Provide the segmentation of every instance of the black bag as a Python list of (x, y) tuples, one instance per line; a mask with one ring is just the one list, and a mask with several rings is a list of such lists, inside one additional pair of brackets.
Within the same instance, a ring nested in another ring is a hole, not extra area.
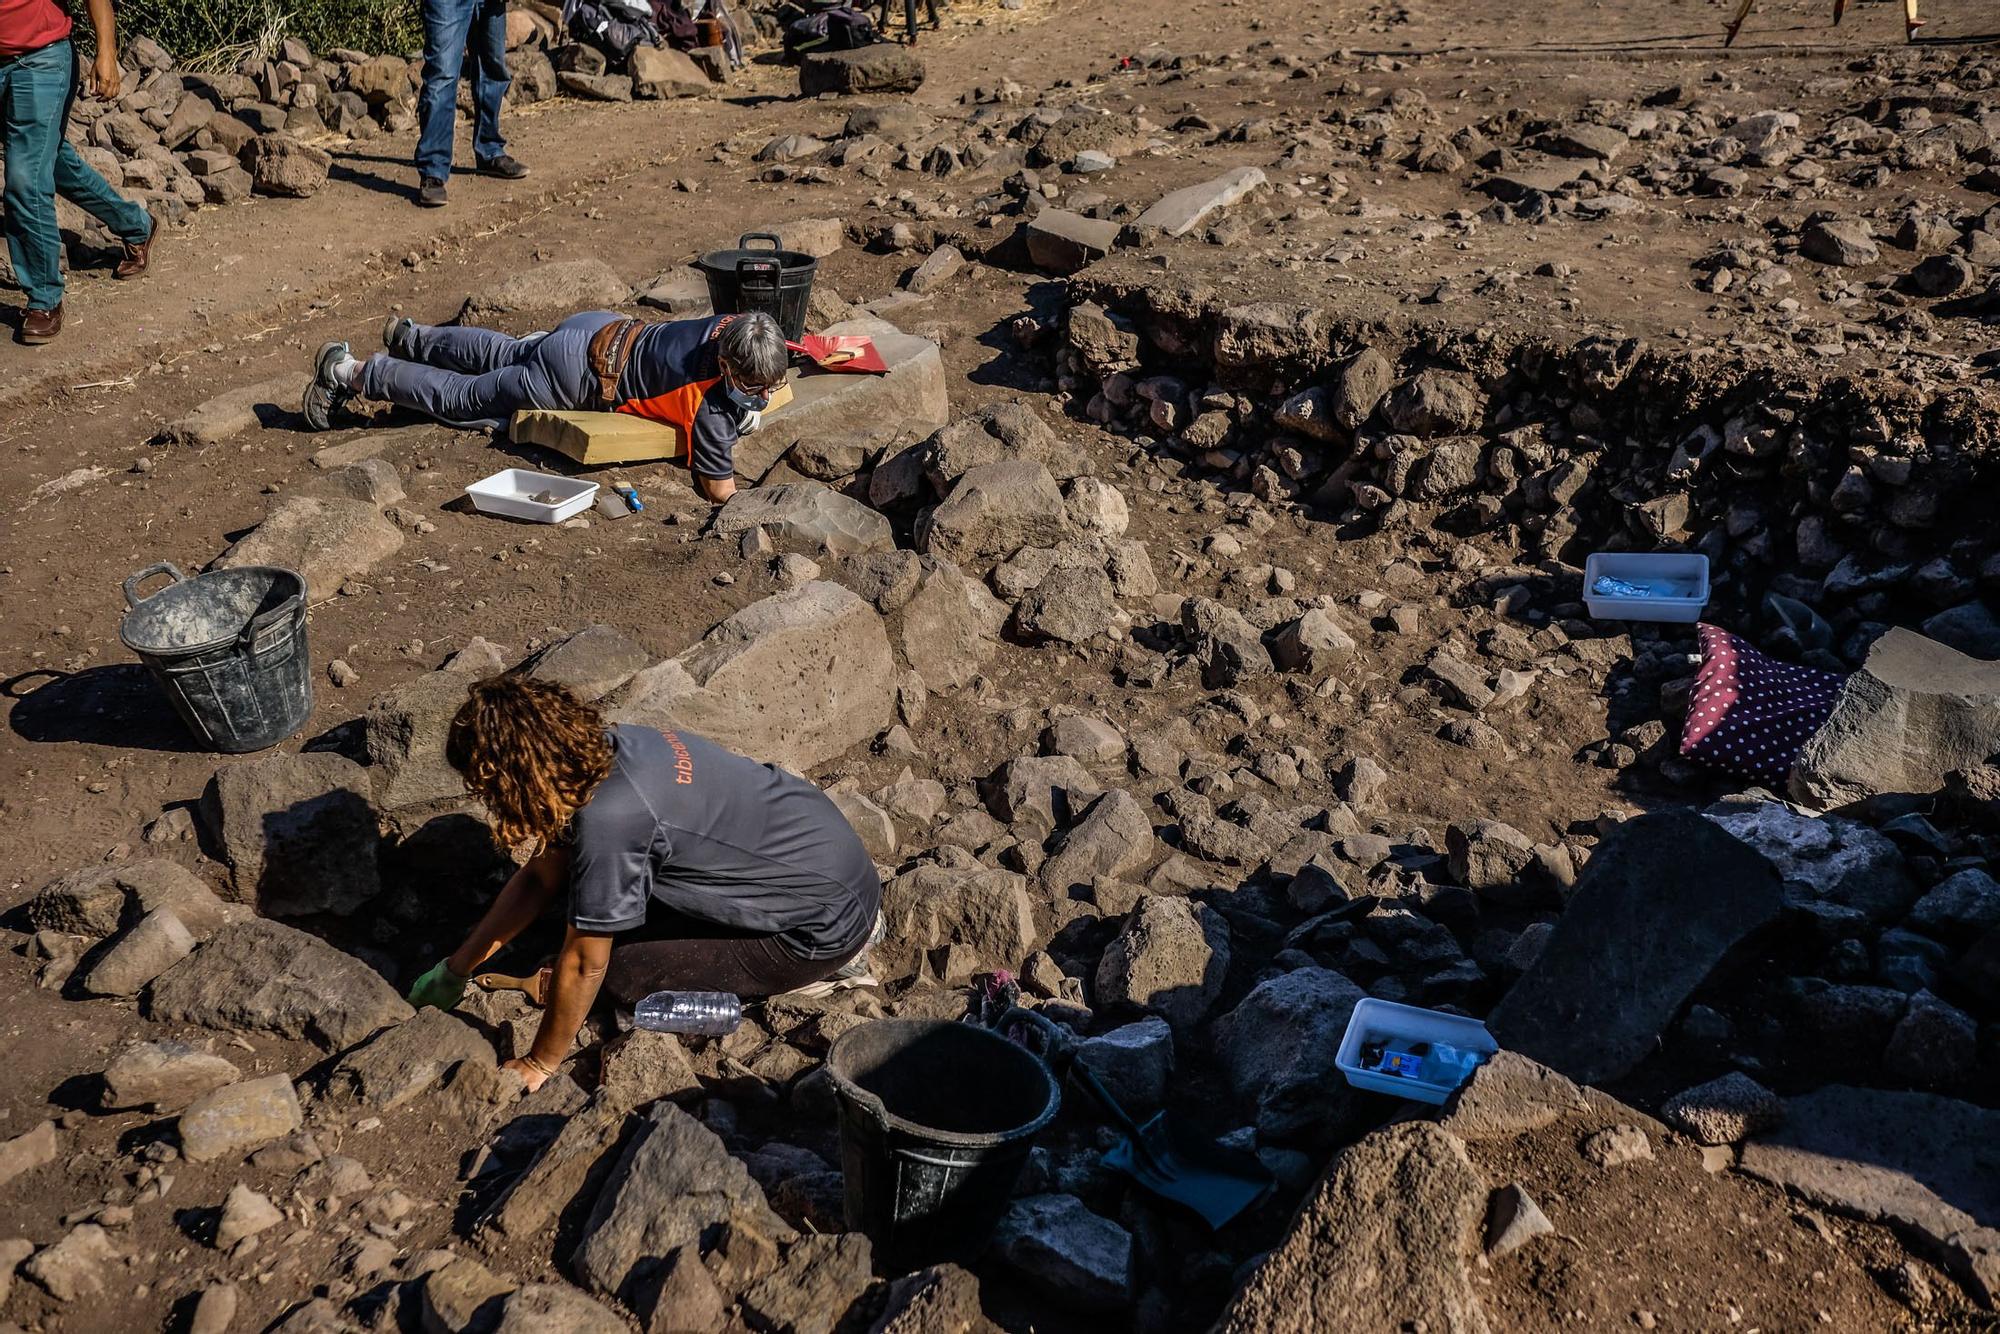
[(784, 47), (788, 58), (796, 59), (813, 52), (849, 50), (873, 44), (877, 39), (874, 23), (869, 16), (850, 8), (834, 7), (805, 15), (788, 24), (785, 30)]

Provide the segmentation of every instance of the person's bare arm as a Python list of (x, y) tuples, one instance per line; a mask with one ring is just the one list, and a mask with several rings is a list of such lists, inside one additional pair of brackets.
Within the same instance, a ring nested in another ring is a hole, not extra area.
[(521, 1075), (530, 1092), (539, 1087), (565, 1058), (594, 1003), (608, 967), (613, 939), (609, 934), (583, 932), (571, 927), (552, 969), (549, 990), (542, 1022), (525, 1060), (509, 1061), (505, 1066)]
[(715, 479), (696, 474), (695, 479), (697, 487), (701, 495), (712, 503), (719, 504), (725, 502), (736, 493), (737, 487), (734, 477)]
[(119, 63), (114, 10), (112, 0), (87, 0), (87, 11), (95, 33), (96, 56), (87, 77), (89, 90), (94, 96), (107, 101), (117, 98), (121, 93), (122, 71)]
[(547, 848), (515, 872), (462, 945), (446, 961), (451, 971), (461, 978), (470, 977), (475, 969), (537, 920), (553, 899), (567, 887), (570, 855), (566, 847)]

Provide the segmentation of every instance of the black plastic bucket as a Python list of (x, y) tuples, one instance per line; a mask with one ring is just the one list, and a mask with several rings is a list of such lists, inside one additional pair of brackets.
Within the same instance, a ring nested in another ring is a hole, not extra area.
[(1055, 1116), (1061, 1103), (1058, 1085), (1043, 1063), (1028, 1051), (987, 1030), (944, 1020), (889, 1019), (852, 1029), (834, 1043), (827, 1062), (839, 1105), (846, 1225), (865, 1232), (892, 1271), (974, 1256), (983, 1248), (1007, 1206), (1036, 1134)]
[[(190, 579), (168, 562), (134, 573), (122, 586), (129, 609), (120, 625), (120, 639), (149, 667), (180, 717), (203, 745), (220, 752), (241, 753), (264, 749), (294, 733), (312, 710), (311, 671), (306, 629), (306, 583), (300, 574), (284, 568), (251, 566), (209, 572)], [(169, 574), (175, 582), (142, 599), (137, 586), (157, 574)]]
[[(695, 263), (707, 281), (713, 311), (720, 314), (760, 311), (773, 315), (788, 341), (802, 338), (818, 260), (804, 253), (784, 250), (780, 238), (767, 232), (741, 235), (737, 248), (708, 252)], [(767, 242), (769, 246), (753, 247), (752, 242)]]

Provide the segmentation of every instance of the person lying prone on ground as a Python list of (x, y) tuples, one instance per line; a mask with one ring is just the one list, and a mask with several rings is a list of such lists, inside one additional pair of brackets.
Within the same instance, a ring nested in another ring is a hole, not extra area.
[(454, 425), (500, 428), (520, 409), (622, 412), (674, 426), (687, 444), (687, 463), (703, 496), (717, 504), (735, 493), (733, 451), (738, 437), (757, 429), (769, 397), (785, 379), (790, 354), (781, 330), (771, 315), (760, 312), (652, 324), (603, 311), (573, 314), (550, 331), (520, 338), (477, 327), (419, 325), (403, 317), (390, 317), (381, 332), (385, 351), (360, 361), (346, 342), (328, 342), (317, 353), (314, 380), (305, 393), (302, 412), (311, 430), (330, 430), (334, 414), (354, 397), (392, 403)]
[(656, 991), (720, 991), (746, 998), (874, 985), (866, 953), (881, 936), (881, 881), (873, 861), (836, 805), (813, 783), (686, 733), (605, 723), (599, 712), (558, 685), (526, 677), (504, 676), (475, 683), (447, 731), (446, 758), (491, 814), (497, 835), (507, 847), (538, 839), (541, 850), (512, 877), (460, 947), (419, 979), (408, 995), (412, 1005), (455, 1006), (475, 971), (562, 897), (568, 927), (559, 955), (532, 992), (546, 1006), (537, 1036), (526, 1055), (507, 1063), (533, 1091), (565, 1060), (602, 987), (623, 1008)]

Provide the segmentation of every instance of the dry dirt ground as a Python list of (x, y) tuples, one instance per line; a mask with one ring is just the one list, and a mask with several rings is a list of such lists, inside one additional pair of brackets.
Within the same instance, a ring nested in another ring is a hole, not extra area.
[[(158, 560), (199, 568), (310, 472), (316, 439), (288, 415), (200, 453), (150, 444), (160, 425), (223, 390), (300, 370), (323, 339), (370, 341), (384, 311), (448, 320), (468, 293), (537, 261), (596, 254), (636, 283), (752, 226), (798, 217), (880, 217), (896, 192), (963, 199), (974, 187), (908, 173), (811, 185), (758, 183), (744, 151), (716, 162), (717, 144), (839, 129), (846, 105), (790, 100), (788, 72), (757, 67), (715, 101), (605, 106), (553, 103), (511, 120), (512, 148), (536, 173), (520, 184), (465, 179), (442, 214), (410, 207), (404, 142), (386, 139), (337, 155), (336, 182), (318, 197), (205, 210), (157, 249), (157, 274), (136, 286), (78, 276), (69, 333), (50, 349), (0, 346), (1, 670), (10, 725), (0, 736), (0, 815), (10, 909), (59, 872), (135, 851), (150, 820), (197, 799), (218, 763), (189, 744), (117, 637), (122, 578)], [(1720, 49), (1724, 3), (1279, 3), (1031, 0), (1023, 11), (961, 10), (920, 48), (930, 72), (917, 103), (960, 116), (960, 95), (1007, 79), (1166, 123), (1193, 109), (1217, 125), (1310, 108), (1331, 93), (1322, 79), (1294, 81), (1269, 56), (1337, 57), (1364, 89), (1418, 88), (1453, 123), (1517, 106), (1540, 118), (1677, 86), (1747, 108), (1827, 109), (1853, 102), (1854, 63), (1903, 51), (1894, 7), (1858, 3), (1837, 31), (1820, 3), (1763, 1), (1733, 52)], [(1771, 201), (1694, 201), (1640, 219), (1457, 231), (1402, 224), (1481, 206), (1461, 180), (1352, 165), (1345, 205), (1287, 219), (1282, 199), (1262, 206), (1256, 244), (1173, 246), (1165, 271), (1257, 298), (1279, 292), (1391, 323), (1516, 324), (1709, 340), (1751, 357), (1849, 359), (1892, 374), (1899, 356), (1927, 357), (1934, 377), (1976, 376), (1977, 324), (1911, 352), (1775, 338), (1742, 303), (1694, 290), (1692, 261), (1759, 229)], [(516, 654), (592, 622), (610, 622), (663, 658), (769, 588), (728, 544), (698, 539), (705, 508), (662, 466), (622, 470), (650, 499), (644, 517), (580, 530), (509, 528), (454, 504), (465, 483), (522, 455), (481, 435), (402, 424), (390, 457), (435, 530), (311, 613), (315, 660), (351, 663), (360, 681), (340, 690), (321, 680), (307, 739), (350, 723), (377, 691), (414, 679), (476, 634)], [(1886, 1233), (1809, 1214), (1746, 1178), (1708, 1175), (1685, 1144), (1633, 1174), (1630, 1191), (1544, 1195), (1561, 1243), (1487, 1277), (1489, 1315), (1503, 1329), (1974, 1329), (1985, 1321), (1935, 1269), (1925, 1306), (1895, 1301), (1874, 1276), (1910, 1260)], [(1515, 731), (1528, 740), (1503, 761), (1447, 746), (1389, 706), (1412, 666), (1465, 615), (1439, 603), (1408, 634), (1376, 627), (1330, 697), (1259, 696), (1313, 750), (1374, 753), (1392, 775), (1383, 805), (1414, 826), (1485, 814), (1548, 840), (1591, 827), (1602, 811), (1687, 799), (1571, 759), (1607, 732), (1605, 703), (1583, 683), (1553, 683)], [(35, 986), (29, 960), (1, 955), (0, 1138), (59, 1117), (61, 1158), (0, 1192), (0, 1235), (50, 1241), (67, 1217), (133, 1197), (132, 1153), (167, 1127), (141, 1114), (97, 1114), (90, 1076), (146, 1025), (130, 1003), (64, 1000)], [(103, 1294), (62, 1306), (21, 1280), (0, 1315), (30, 1329), (169, 1328), (209, 1275), (237, 1279), (246, 1302), (237, 1327), (260, 1328), (305, 1296), (352, 1293), (335, 1258), (349, 1224), (312, 1199), (251, 1254), (216, 1254), (202, 1230), (239, 1169), (180, 1165), (167, 1199), (140, 1206), (119, 1242), (130, 1257)], [(1139, 485), (1130, 445), (1055, 402), (1047, 360), (1016, 350), (1007, 323), (1047, 304), (1046, 279), (978, 265), (948, 294), (892, 316), (942, 343), (955, 413), (1017, 394), (1128, 493), (1166, 591), (1210, 591), (1223, 574), (1197, 550), (1220, 520), (1216, 504)], [(1186, 686), (1132, 694), (1085, 655), (1008, 646), (962, 707), (933, 707), (915, 734), (924, 772), (959, 783), (1032, 746), (1041, 706), (1058, 700), (1139, 730), (1190, 711), (1202, 695)], [(419, 1204), (404, 1249), (450, 1244), (459, 1187), (455, 1145), (420, 1103), (322, 1147), (352, 1155)], [(1281, 518), (1257, 559), (1296, 571), (1303, 593), (1380, 588), (1394, 551), (1381, 539), (1337, 542), (1328, 526)], [(1128, 158), (1096, 189), (1136, 202), (1270, 154), (1255, 142)], [(917, 256), (848, 246), (821, 262), (821, 280), (857, 302), (890, 293)], [(2000, 13), (1979, 0), (1928, 0), (1930, 58), (1944, 62), (2000, 29)], [(247, 1073), (302, 1072), (321, 1057), (306, 1047), (253, 1037), (225, 1050)], [(1152, 45), (1228, 58), (1172, 81), (1119, 70), (1120, 59)], [(858, 753), (819, 776), (890, 782), (907, 760)], [(436, 956), (462, 926), (457, 916), (393, 942), (396, 956)], [(1544, 1177), (1580, 1170), (1569, 1145), (1528, 1139), (1506, 1152), (1548, 1156)], [(37, 490), (76, 468), (104, 471), (52, 496)], [(1928, 198), (1976, 206), (1961, 186), (1930, 183)], [(1138, 274), (1163, 262), (1144, 251), (1109, 263)], [(1202, 1328), (1225, 1291), (1173, 1322)], [(1394, 210), (1398, 225), (1372, 226), (1359, 201)], [(526, 1281), (548, 1258), (522, 1255), (507, 1270)], [(1428, 581), (1403, 596), (1427, 604), (1442, 586)], [(1491, 1161), (1496, 1181), (1525, 1166)], [(191, 842), (167, 853), (197, 866)], [(1302, 258), (1273, 254), (1277, 234)]]

